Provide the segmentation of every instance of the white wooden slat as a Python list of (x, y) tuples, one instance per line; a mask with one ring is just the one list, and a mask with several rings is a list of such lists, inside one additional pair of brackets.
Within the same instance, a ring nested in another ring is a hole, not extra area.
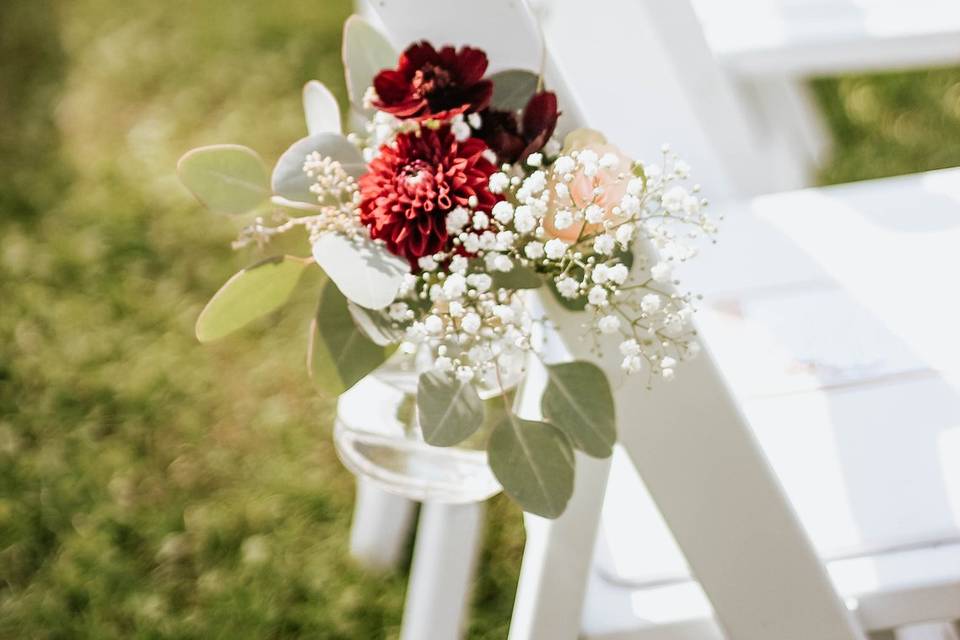
[(960, 6), (952, 0), (918, 0), (911, 2), (896, 0), (731, 0), (723, 2), (712, 0), (693, 0), (712, 48), (724, 64), (739, 75), (752, 76), (766, 75), (797, 76), (823, 75), (857, 71), (924, 67), (957, 63), (960, 59)]

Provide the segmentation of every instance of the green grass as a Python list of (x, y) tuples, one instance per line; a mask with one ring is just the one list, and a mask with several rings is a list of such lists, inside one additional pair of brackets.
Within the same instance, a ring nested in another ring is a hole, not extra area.
[[(178, 155), (195, 145), (228, 141), (248, 144), (272, 159), (304, 131), (297, 92), (305, 80), (318, 77), (343, 97), (338, 34), (350, 4), (342, 0), (209, 3), (90, 0), (7, 0), (0, 7), (0, 638), (396, 638), (406, 577), (364, 573), (345, 557), (354, 484), (333, 453), (330, 424), (334, 399), (313, 389), (304, 375), (304, 343), (317, 280), (305, 283), (290, 306), (235, 338), (204, 348), (193, 340), (193, 322), (206, 300), (229, 275), (254, 257), (230, 252), (231, 224), (201, 211), (172, 175)], [(840, 181), (960, 164), (960, 70), (819, 81), (816, 89), (840, 144), (823, 180)], [(500, 497), (492, 502), (481, 574), (476, 585), (471, 638), (504, 638), (512, 604), (523, 538), (520, 512)]]

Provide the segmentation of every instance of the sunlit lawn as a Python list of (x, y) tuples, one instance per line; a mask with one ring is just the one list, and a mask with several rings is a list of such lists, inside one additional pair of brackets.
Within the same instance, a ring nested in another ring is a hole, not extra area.
[[(227, 141), (248, 144), (272, 159), (304, 131), (298, 96), (301, 84), (315, 77), (343, 96), (339, 51), (339, 27), (351, 8), (345, 0), (211, 3), (89, 0), (11, 0), (0, 7), (0, 638), (389, 638), (398, 635), (405, 576), (368, 574), (354, 567), (345, 555), (354, 482), (335, 457), (330, 440), (333, 399), (313, 389), (304, 374), (304, 342), (318, 280), (303, 285), (291, 306), (240, 335), (208, 348), (196, 345), (191, 327), (203, 303), (229, 275), (254, 257), (230, 252), (231, 223), (200, 211), (171, 173), (180, 153), (195, 145)], [(821, 173), (826, 181), (841, 181), (960, 164), (960, 70), (823, 81), (816, 86), (839, 141), (835, 159)], [(492, 507), (470, 638), (504, 638), (512, 604), (523, 537), (519, 510), (497, 498)]]

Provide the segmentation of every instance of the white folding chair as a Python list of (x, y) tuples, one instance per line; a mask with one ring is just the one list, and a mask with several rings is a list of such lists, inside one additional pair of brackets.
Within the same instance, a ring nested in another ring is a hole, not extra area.
[[(626, 447), (644, 470), (645, 479), (728, 634), (733, 638), (847, 638), (860, 637), (840, 603), (757, 448), (708, 359), (686, 369), (678, 384), (648, 396), (620, 389), (625, 403), (649, 400), (634, 411), (629, 403), (620, 415), (659, 417), (621, 425)], [(580, 624), (580, 606), (589, 568), (589, 560), (608, 463), (584, 459), (578, 466), (578, 493), (564, 518), (552, 524), (530, 517), (528, 544), (511, 636), (515, 638), (559, 638), (575, 636)], [(538, 43), (533, 23), (509, 17), (525, 11), (521, 5), (505, 0), (477, 7), (459, 3), (419, 3), (384, 1), (377, 7), (390, 35), (399, 43), (423, 37), (455, 42), (470, 42), (489, 49), (495, 59), (514, 54), (503, 66), (533, 66), (525, 45)], [(715, 625), (707, 614), (693, 627), (673, 627), (681, 635), (645, 637), (708, 637)], [(435, 566), (432, 577), (437, 580), (443, 558), (419, 561), (432, 551), (418, 542), (412, 582), (418, 582), (417, 566)], [(450, 590), (438, 589), (445, 598), (423, 605), (440, 610), (457, 598)], [(550, 86), (563, 92), (563, 84), (553, 67), (547, 75)], [(456, 630), (434, 627), (428, 637), (455, 637)], [(577, 119), (572, 95), (564, 97), (568, 121)], [(526, 25), (528, 33), (503, 33), (503, 25)], [(667, 615), (681, 600), (661, 600), (662, 615)], [(715, 462), (725, 452), (739, 463), (733, 467)], [(685, 397), (704, 398), (698, 405), (684, 406)], [(646, 623), (659, 633), (671, 626)], [(635, 593), (624, 593), (626, 600), (636, 600)], [(730, 575), (743, 582), (732, 586)]]

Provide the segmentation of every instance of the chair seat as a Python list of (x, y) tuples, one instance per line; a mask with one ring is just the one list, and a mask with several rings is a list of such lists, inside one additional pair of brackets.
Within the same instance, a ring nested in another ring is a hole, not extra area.
[[(677, 272), (684, 285), (705, 294), (698, 324), (802, 521), (844, 596), (858, 597), (860, 618), (870, 630), (907, 622), (905, 616), (960, 617), (960, 339), (960, 306), (952, 292), (960, 269), (960, 169), (774, 195), (717, 207), (725, 217), (718, 246)], [(603, 620), (622, 628), (617, 603), (628, 603), (627, 628), (636, 627), (640, 619), (694, 626), (663, 637), (700, 638), (710, 610), (659, 513), (624, 453), (616, 452), (605, 502), (587, 616), (588, 628), (604, 631)]]
[(960, 4), (951, 0), (798, 0), (693, 0), (711, 47), (722, 61), (742, 75), (811, 75), (877, 69), (890, 69), (955, 63), (960, 60)]
[[(903, 625), (933, 620), (950, 620), (960, 615), (960, 543), (874, 554), (829, 562), (827, 566), (837, 588), (866, 632), (879, 631)], [(583, 637), (594, 640), (723, 640), (724, 636), (713, 619), (710, 603), (697, 583), (688, 577), (645, 583), (626, 583), (594, 571), (588, 587), (583, 626)]]

